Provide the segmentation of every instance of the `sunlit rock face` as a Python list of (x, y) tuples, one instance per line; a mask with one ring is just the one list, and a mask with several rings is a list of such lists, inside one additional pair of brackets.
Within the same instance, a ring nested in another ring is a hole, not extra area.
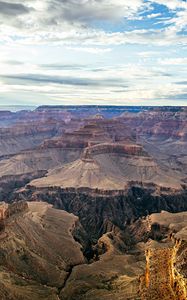
[(187, 286), (186, 265), (185, 256), (187, 248), (186, 238), (187, 238), (186, 232), (187, 226), (187, 214), (185, 213), (172, 214), (164, 211), (162, 213), (150, 215), (145, 220), (139, 220), (138, 224), (131, 227), (140, 234), (136, 236), (144, 235), (148, 240), (145, 247), (146, 266), (145, 273), (140, 279), (140, 291), (141, 299), (180, 299), (186, 299), (187, 295)]

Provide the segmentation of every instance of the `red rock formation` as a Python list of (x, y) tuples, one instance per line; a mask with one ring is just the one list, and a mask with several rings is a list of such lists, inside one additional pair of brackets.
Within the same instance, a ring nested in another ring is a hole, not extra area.
[(102, 143), (104, 144), (100, 144), (96, 145), (86, 148), (83, 154), (83, 158), (88, 158), (95, 155), (106, 153), (116, 153), (116, 154), (128, 156), (128, 155), (133, 156), (148, 156), (148, 154), (144, 151), (142, 146), (133, 144), (128, 144)]
[[(85, 125), (81, 127), (77, 130), (70, 132), (69, 130), (64, 133), (63, 136), (44, 141), (40, 148), (50, 148), (54, 147), (69, 148), (83, 148), (94, 145), (100, 144), (105, 142), (107, 143), (111, 143), (123, 141), (127, 142), (134, 141), (133, 135), (129, 129), (120, 121), (116, 120), (107, 120), (98, 118), (100, 119), (89, 120), (84, 120)], [(71, 127), (71, 122), (70, 125)]]
[(64, 122), (62, 122), (59, 124), (52, 120), (48, 120), (48, 122), (29, 123), (23, 122), (18, 123), (12, 127), (0, 128), (0, 137), (2, 138), (6, 137), (6, 138), (18, 136), (29, 135), (35, 135), (39, 133), (41, 134), (46, 133), (48, 133), (59, 130), (58, 129), (58, 128), (64, 126)]
[(122, 115), (122, 118), (126, 124), (130, 126), (135, 129), (136, 129), (137, 135), (147, 135), (159, 138), (165, 138), (165, 139), (169, 138), (187, 140), (187, 114), (185, 110), (184, 111), (176, 112), (164, 111), (166, 112), (160, 111), (147, 111), (141, 112), (137, 114), (133, 114), (127, 113)]

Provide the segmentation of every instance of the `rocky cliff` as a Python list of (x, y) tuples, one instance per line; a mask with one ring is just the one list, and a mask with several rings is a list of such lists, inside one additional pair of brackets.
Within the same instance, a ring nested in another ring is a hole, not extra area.
[(146, 111), (135, 114), (126, 113), (121, 116), (125, 123), (132, 128), (136, 129), (137, 135), (146, 135), (153, 138), (162, 140), (170, 138), (179, 140), (186, 141), (187, 129), (187, 115), (186, 111), (179, 111), (175, 112), (155, 110), (151, 112), (150, 111)]
[(87, 231), (91, 238), (99, 238), (102, 234), (108, 232), (113, 225), (117, 225), (120, 228), (125, 228), (126, 224), (142, 216), (145, 216), (154, 212), (159, 212), (162, 210), (167, 210), (172, 212), (183, 211), (187, 210), (187, 206), (186, 202), (187, 196), (185, 191), (175, 194), (162, 194), (159, 196), (154, 196), (150, 189), (131, 187), (127, 192), (119, 191), (110, 191), (106, 192), (97, 190), (81, 189), (63, 189), (58, 187), (44, 188), (37, 188), (33, 186), (28, 186), (27, 188), (17, 192), (12, 195), (14, 201), (21, 200), (27, 200), (32, 201), (41, 200), (52, 204), (57, 208), (63, 209), (78, 216), (85, 230)]

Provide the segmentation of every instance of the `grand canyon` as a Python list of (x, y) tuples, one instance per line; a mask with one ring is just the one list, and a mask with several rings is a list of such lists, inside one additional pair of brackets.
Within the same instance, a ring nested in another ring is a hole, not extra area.
[(187, 107), (134, 107), (112, 106), (41, 106), (33, 110), (20, 110), (16, 112), (1, 110), (0, 115), (0, 296), (1, 300), (81, 300), (85, 299), (94, 300), (187, 300)]

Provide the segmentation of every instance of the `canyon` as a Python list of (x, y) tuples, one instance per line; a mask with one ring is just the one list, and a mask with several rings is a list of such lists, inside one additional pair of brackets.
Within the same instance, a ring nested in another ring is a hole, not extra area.
[(0, 279), (0, 296), (2, 300), (40, 299), (63, 300), (101, 300), (129, 300), (168, 299), (185, 300), (187, 296), (187, 168), (187, 111), (185, 107), (111, 107), (77, 106), (53, 107), (43, 106), (32, 111), (0, 112)]

